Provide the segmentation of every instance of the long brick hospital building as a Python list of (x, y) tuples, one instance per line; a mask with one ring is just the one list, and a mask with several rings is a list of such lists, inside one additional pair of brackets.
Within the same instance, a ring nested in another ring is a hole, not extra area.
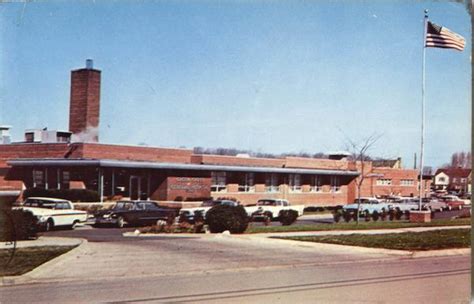
[[(210, 197), (233, 197), (245, 204), (253, 204), (260, 198), (284, 198), (295, 204), (304, 204), (310, 206), (326, 206), (346, 204), (357, 196), (356, 180), (360, 177), (359, 167), (342, 153), (331, 154), (328, 159), (292, 157), (278, 158), (255, 158), (247, 156), (226, 156), (203, 154), (194, 154), (193, 150), (104, 144), (99, 143), (100, 92), (101, 72), (93, 68), (92, 61), (88, 60), (85, 68), (71, 71), (71, 85), (69, 123), (69, 131), (26, 130), (24, 141), (12, 144), (9, 135), (9, 126), (0, 126), (0, 197), (21, 197), (21, 191), (30, 188), (59, 189), (84, 188), (97, 191), (102, 200), (125, 198), (135, 199), (139, 198), (163, 201), (177, 201), (198, 200)], [(391, 163), (366, 162), (361, 192), (363, 196), (388, 195), (392, 194), (408, 196), (418, 194), (417, 170), (402, 169), (399, 160)]]

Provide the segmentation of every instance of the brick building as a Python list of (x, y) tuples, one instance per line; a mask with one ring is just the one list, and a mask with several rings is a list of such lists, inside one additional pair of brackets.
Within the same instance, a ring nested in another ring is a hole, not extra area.
[[(33, 133), (33, 137), (25, 135), (25, 142), (0, 144), (0, 192), (9, 193), (29, 188), (59, 189), (78, 188), (97, 190), (103, 200), (123, 197), (133, 199), (140, 198), (167, 201), (198, 200), (204, 198), (233, 197), (245, 204), (253, 204), (260, 198), (284, 198), (295, 204), (318, 206), (340, 205), (353, 201), (357, 194), (356, 181), (361, 169), (342, 155), (335, 155), (330, 159), (318, 159), (294, 157), (276, 158), (260, 158), (195, 154), (191, 150), (102, 144), (98, 143), (101, 72), (92, 68), (92, 62), (88, 61), (85, 68), (71, 72), (70, 132), (41, 130)], [(368, 176), (363, 182), (361, 194), (365, 196), (385, 195), (389, 194), (416, 195), (417, 184), (415, 171), (398, 168), (374, 167), (370, 161), (365, 165)], [(49, 138), (47, 142), (43, 140), (28, 140), (32, 138)], [(47, 137), (42, 136), (44, 132), (49, 132)]]

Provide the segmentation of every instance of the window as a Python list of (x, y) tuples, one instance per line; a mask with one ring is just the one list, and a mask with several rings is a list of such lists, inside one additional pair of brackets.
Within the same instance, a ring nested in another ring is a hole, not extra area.
[(385, 186), (392, 185), (392, 180), (390, 179), (377, 179), (376, 184), (378, 186)]
[(457, 178), (453, 178), (452, 181), (453, 183), (457, 183)]
[(439, 182), (445, 182), (446, 181), (445, 177), (440, 177), (438, 178)]
[(38, 170), (34, 169), (33, 172), (33, 187), (36, 188), (44, 188), (44, 171), (42, 170)]
[(340, 177), (338, 176), (331, 176), (331, 192), (339, 192), (340, 190)]
[(315, 175), (316, 176), (312, 176), (311, 183), (311, 187), (310, 191), (313, 192), (321, 192), (322, 190), (322, 180), (321, 176)]
[(413, 186), (414, 184), (414, 180), (412, 179), (401, 179), (400, 181), (400, 185), (403, 186)]
[(289, 177), (289, 188), (290, 192), (301, 192), (301, 175), (299, 174), (290, 174)]
[(34, 133), (32, 132), (27, 132), (29, 133), (25, 133), (25, 142), (33, 142), (34, 140)]
[(246, 173), (244, 178), (244, 182), (243, 185), (239, 185), (239, 191), (242, 192), (255, 192), (254, 181), (254, 173)]
[(225, 192), (226, 190), (226, 172), (212, 172), (211, 175), (211, 191), (214, 192)]
[(466, 183), (466, 178), (461, 178), (461, 183)]
[(267, 174), (265, 179), (265, 183), (266, 187), (265, 188), (266, 192), (279, 192), (278, 177), (276, 174)]

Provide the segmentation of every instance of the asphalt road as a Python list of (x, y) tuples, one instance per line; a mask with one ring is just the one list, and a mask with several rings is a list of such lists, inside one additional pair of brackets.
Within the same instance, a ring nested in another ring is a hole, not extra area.
[(46, 267), (29, 284), (0, 287), (0, 303), (290, 303), (470, 303), (470, 256), (460, 256), (416, 258), (328, 249), (316, 250), (310, 247), (289, 245), (283, 241), (259, 243), (255, 240), (230, 236), (184, 237), (163, 236), (134, 238), (123, 237), (122, 233), (136, 229), (96, 228), (85, 226), (73, 231), (66, 230), (49, 232), (44, 235), (86, 238), (90, 242), (82, 247), (79, 254), (67, 257), (59, 264)]

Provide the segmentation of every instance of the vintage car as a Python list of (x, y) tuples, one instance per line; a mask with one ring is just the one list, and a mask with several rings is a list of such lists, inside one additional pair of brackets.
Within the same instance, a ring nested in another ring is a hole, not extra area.
[(223, 200), (214, 200), (204, 201), (201, 205), (201, 206), (189, 208), (182, 208), (179, 213), (180, 217), (185, 217), (187, 221), (193, 223), (194, 219), (196, 213), (199, 213), (205, 218), (208, 211), (213, 207), (217, 205), (222, 205), (237, 206), (240, 204), (239, 203), (235, 201), (222, 199)]
[(378, 213), (387, 212), (389, 211), (391, 205), (388, 203), (383, 202), (376, 198), (372, 197), (360, 197), (360, 203), (357, 197), (354, 201), (354, 203), (343, 206), (343, 211), (356, 212), (357, 212), (358, 207), (360, 213), (364, 213), (373, 214), (376, 210)]
[(447, 204), (444, 202), (435, 198), (423, 198), (422, 201), (422, 207), (424, 210), (437, 211), (442, 212), (443, 210), (448, 208)]
[(467, 203), (465, 201), (454, 195), (445, 195), (438, 198), (442, 201), (446, 203), (447, 207), (448, 210), (457, 209), (461, 210)]
[(251, 217), (255, 220), (262, 219), (266, 217), (270, 220), (277, 220), (282, 210), (293, 210), (298, 212), (298, 216), (303, 215), (304, 209), (304, 205), (298, 205), (292, 206), (287, 200), (283, 199), (261, 199), (257, 201), (256, 206), (252, 206), (244, 207), (249, 217)]
[(419, 210), (419, 198), (405, 197), (401, 197), (399, 198), (394, 200), (390, 202), (386, 202), (389, 204), (389, 210), (398, 210), (404, 212), (406, 211)]
[(56, 227), (63, 227), (73, 229), (80, 223), (86, 222), (87, 218), (87, 212), (74, 209), (74, 205), (70, 201), (62, 199), (39, 197), (28, 197), (19, 208), (30, 211), (35, 216), (38, 218), (38, 223), (41, 230), (49, 231)]
[(163, 221), (173, 220), (176, 216), (176, 209), (159, 206), (157, 202), (151, 201), (143, 201), (139, 200), (137, 201), (118, 201), (109, 209), (99, 211), (94, 214), (95, 222), (94, 226), (111, 225), (121, 228), (127, 225), (132, 226), (148, 225), (157, 223), (159, 221), (165, 220)]

